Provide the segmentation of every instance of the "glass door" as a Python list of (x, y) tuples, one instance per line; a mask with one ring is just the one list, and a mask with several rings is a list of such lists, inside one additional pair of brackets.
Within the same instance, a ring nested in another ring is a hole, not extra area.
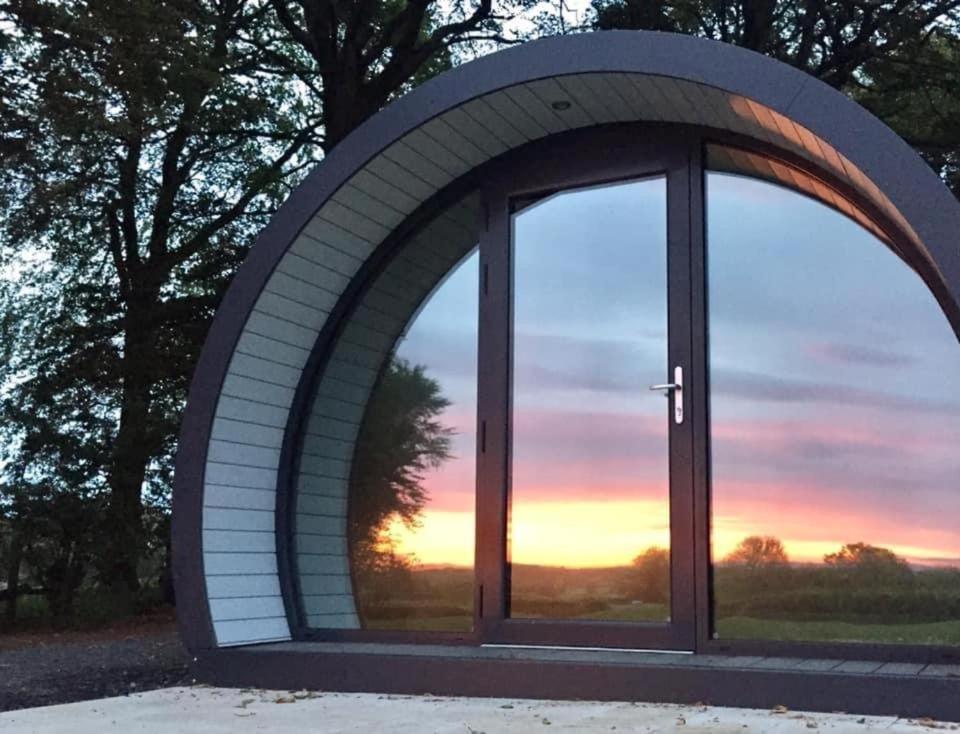
[(612, 160), (606, 150), (571, 174), (568, 160), (562, 178), (551, 176), (550, 165), (529, 167), (523, 176), (513, 171), (492, 194), (490, 237), (481, 247), (487, 291), (481, 299), (493, 330), (498, 322), (508, 341), (500, 345), (506, 361), (490, 360), (480, 368), (500, 377), (490, 381), (506, 430), (493, 436), (486, 420), (486, 452), (503, 452), (502, 472), (487, 473), (480, 492), (502, 511), (484, 534), (498, 549), (487, 557), (484, 589), (496, 589), (483, 606), (485, 640), (500, 643), (693, 649), (693, 595), (690, 442), (683, 382), (689, 363), (689, 262), (686, 155), (681, 147)]

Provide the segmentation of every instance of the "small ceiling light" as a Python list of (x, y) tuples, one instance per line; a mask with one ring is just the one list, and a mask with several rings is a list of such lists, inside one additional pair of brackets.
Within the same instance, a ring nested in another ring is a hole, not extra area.
[(567, 100), (556, 100), (551, 103), (552, 108), (557, 111), (564, 111), (570, 109), (571, 105), (571, 102)]

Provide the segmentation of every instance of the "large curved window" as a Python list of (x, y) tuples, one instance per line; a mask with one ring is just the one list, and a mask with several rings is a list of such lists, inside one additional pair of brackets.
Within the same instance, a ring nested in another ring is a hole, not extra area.
[(471, 630), (473, 623), (474, 506), (475, 500), (478, 258), (475, 250), (447, 278), (419, 312), (386, 365), (368, 403), (359, 435), (350, 482), (348, 509), (348, 538), (355, 593), (361, 620), (366, 628), (445, 630)]
[(960, 644), (960, 344), (940, 308), (922, 280), (875, 233), (820, 202), (777, 184), (713, 171), (707, 175), (710, 393), (715, 636), (722, 638)]

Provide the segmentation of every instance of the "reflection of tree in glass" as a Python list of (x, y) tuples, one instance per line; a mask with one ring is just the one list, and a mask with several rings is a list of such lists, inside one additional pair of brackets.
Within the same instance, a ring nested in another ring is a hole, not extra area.
[(755, 535), (744, 538), (732, 552), (725, 559), (726, 563), (741, 565), (750, 569), (755, 569), (786, 565), (789, 560), (782, 542), (777, 538), (770, 536), (761, 536)]
[(914, 575), (908, 564), (889, 549), (870, 545), (862, 542), (844, 544), (838, 553), (824, 555), (824, 562), (827, 566), (844, 572), (844, 576), (854, 584), (863, 583), (890, 585), (909, 585), (913, 580)]
[(669, 550), (661, 547), (652, 546), (633, 559), (631, 572), (627, 581), (625, 591), (630, 598), (643, 602), (665, 604), (669, 601), (670, 583), (670, 557)]
[(437, 467), (450, 458), (450, 441), (454, 431), (442, 425), (436, 418), (451, 404), (442, 394), (439, 383), (425, 374), (425, 368), (395, 357), (388, 364), (369, 400), (358, 437), (350, 482), (348, 517), (350, 552), (360, 605), (377, 604), (399, 595), (409, 596), (413, 583), (410, 572), (411, 557), (399, 554), (387, 529), (398, 518), (409, 528), (419, 527), (420, 516), (430, 497), (423, 484), (425, 472)]
[(843, 544), (837, 552), (824, 555), (822, 563), (789, 563), (780, 541), (771, 537), (752, 536), (743, 540), (735, 551), (714, 567), (714, 596), (718, 635), (727, 637), (788, 639), (940, 643), (960, 640), (960, 572), (934, 567), (912, 567), (890, 549), (859, 542)]

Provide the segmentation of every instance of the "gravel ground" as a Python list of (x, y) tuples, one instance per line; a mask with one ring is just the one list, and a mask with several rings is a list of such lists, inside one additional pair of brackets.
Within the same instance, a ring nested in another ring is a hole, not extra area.
[(187, 656), (172, 624), (163, 623), (86, 633), (34, 634), (0, 637), (0, 712), (11, 710), (109, 697), (173, 686), (186, 685), (192, 682), (187, 670)]

